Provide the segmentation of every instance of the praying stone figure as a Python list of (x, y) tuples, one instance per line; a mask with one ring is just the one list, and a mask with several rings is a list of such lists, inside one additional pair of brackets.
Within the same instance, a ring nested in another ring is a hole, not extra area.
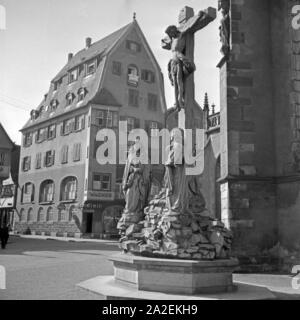
[(130, 149), (123, 176), (122, 187), (124, 194), (126, 204), (121, 219), (119, 220), (117, 228), (120, 230), (121, 236), (125, 237), (129, 235), (129, 229), (135, 232), (138, 228), (137, 224), (143, 217), (143, 211), (147, 203), (151, 184), (151, 168), (149, 164), (143, 164), (142, 161), (145, 157), (144, 149), (138, 138), (134, 145)]
[(230, 49), (230, 14), (229, 16), (230, 8), (230, 0), (219, 0), (219, 5), (218, 9), (222, 11), (221, 12), (223, 16), (221, 20), (221, 26), (219, 27), (220, 33), (220, 38), (222, 45), (221, 51), (224, 56), (227, 57), (229, 53)]
[(168, 149), (168, 157), (165, 166), (166, 169), (165, 174), (165, 183), (167, 196), (168, 206), (170, 210), (176, 212), (180, 213), (185, 211), (187, 206), (187, 194), (186, 181), (187, 177), (185, 174), (184, 158), (183, 154), (184, 150), (183, 145), (184, 130), (177, 128), (172, 131), (171, 136), (171, 143)]

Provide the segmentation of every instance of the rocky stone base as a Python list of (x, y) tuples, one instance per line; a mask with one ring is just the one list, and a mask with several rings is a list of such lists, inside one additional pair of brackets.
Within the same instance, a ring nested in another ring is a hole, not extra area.
[(190, 201), (191, 206), (183, 213), (179, 213), (168, 209), (166, 191), (162, 189), (161, 193), (149, 202), (149, 206), (145, 208), (144, 215), (136, 215), (128, 213), (124, 213), (118, 225), (121, 234), (120, 243), (120, 248), (125, 252), (130, 252), (134, 254), (150, 257), (170, 258), (200, 260), (229, 259), (232, 240), (232, 235), (230, 231), (226, 229), (223, 223), (215, 219), (211, 218), (209, 213), (205, 208), (197, 206), (194, 201)]

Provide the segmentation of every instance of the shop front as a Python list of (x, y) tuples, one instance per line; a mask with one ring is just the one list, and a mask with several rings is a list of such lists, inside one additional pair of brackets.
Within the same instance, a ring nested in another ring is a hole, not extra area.
[(82, 230), (84, 237), (105, 239), (109, 239), (118, 238), (117, 224), (122, 214), (124, 207), (125, 203), (123, 199), (111, 201), (86, 201), (83, 206), (82, 213), (83, 211)]

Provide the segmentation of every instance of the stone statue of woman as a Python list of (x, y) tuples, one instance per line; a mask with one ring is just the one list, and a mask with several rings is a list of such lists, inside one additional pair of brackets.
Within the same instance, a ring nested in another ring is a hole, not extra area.
[(126, 203), (122, 217), (119, 222), (118, 229), (126, 229), (129, 225), (138, 223), (142, 219), (143, 215), (143, 211), (147, 203), (148, 198), (150, 190), (151, 182), (151, 166), (148, 164), (144, 164), (142, 160), (145, 159), (144, 149), (141, 143), (137, 140), (134, 145), (130, 148), (123, 176), (122, 187), (124, 194)]
[(167, 194), (168, 207), (170, 211), (179, 213), (183, 213), (186, 211), (188, 203), (188, 198), (187, 177), (185, 173), (184, 157), (183, 154), (184, 150), (183, 145), (183, 141), (184, 133), (182, 129), (177, 128), (172, 130), (171, 137), (171, 143), (169, 147), (168, 156), (167, 160), (165, 164), (166, 169), (165, 178), (165, 183)]

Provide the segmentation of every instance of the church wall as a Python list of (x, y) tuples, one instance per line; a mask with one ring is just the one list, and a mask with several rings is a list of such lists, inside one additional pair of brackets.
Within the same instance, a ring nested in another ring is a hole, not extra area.
[(274, 123), (272, 69), (271, 46), (269, 1), (255, 0), (250, 1), (240, 0), (231, 0), (231, 53), (228, 61), (220, 65), (221, 73), (221, 173), (222, 220), (234, 233), (234, 240), (233, 253), (243, 260), (243, 257), (261, 257), (266, 249), (273, 247), (277, 240), (276, 185), (273, 180), (276, 171), (275, 152)]
[(298, 265), (300, 260), (300, 237), (299, 233), (300, 225), (300, 118), (300, 51), (299, 47), (300, 35), (300, 30), (294, 30), (292, 27), (292, 7), (300, 3), (291, 0), (289, 1), (274, 1), (272, 8), (272, 46), (274, 70), (274, 106), (276, 109), (276, 126), (275, 130), (276, 140), (276, 153), (278, 182), (277, 195), (279, 238), (281, 245), (287, 250), (282, 257), (287, 262), (286, 266), (290, 270), (295, 261), (290, 260), (292, 256), (298, 258)]

